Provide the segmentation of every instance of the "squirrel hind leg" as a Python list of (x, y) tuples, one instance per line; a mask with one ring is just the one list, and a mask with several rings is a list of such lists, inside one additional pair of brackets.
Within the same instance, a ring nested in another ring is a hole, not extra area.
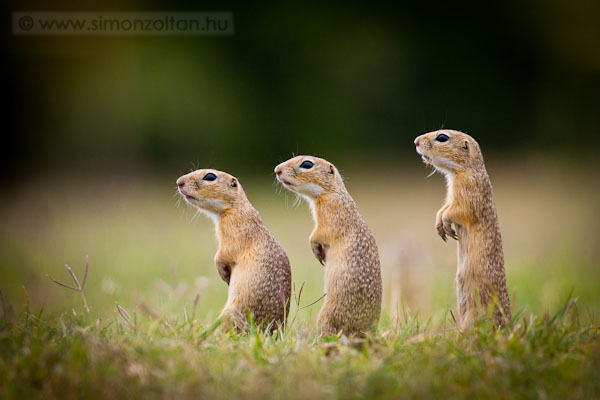
[(334, 324), (330, 314), (327, 309), (325, 305), (321, 310), (318, 317), (317, 324), (318, 330), (320, 336), (328, 336), (333, 335), (338, 333), (338, 330)]
[(223, 310), (219, 317), (223, 320), (221, 325), (222, 329), (226, 331), (230, 331), (234, 330), (237, 332), (245, 332), (249, 331), (249, 324), (246, 317), (243, 313), (236, 309), (226, 309), (228, 310)]

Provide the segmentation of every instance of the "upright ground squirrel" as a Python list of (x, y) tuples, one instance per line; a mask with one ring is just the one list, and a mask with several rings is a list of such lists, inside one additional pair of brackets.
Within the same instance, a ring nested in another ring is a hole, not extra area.
[(310, 245), (316, 257), (325, 267), (325, 300), (318, 318), (318, 325), (321, 333), (326, 335), (341, 332), (347, 335), (361, 336), (375, 329), (379, 319), (381, 307), (382, 287), (379, 255), (375, 240), (352, 198), (346, 189), (341, 176), (335, 166), (326, 160), (310, 156), (298, 156), (276, 166), (275, 171), (278, 179), (287, 188), (303, 197), (310, 205), (315, 223), (315, 227), (310, 237)]
[(284, 323), (289, 311), (291, 288), (291, 272), (289, 260), (283, 248), (264, 225), (258, 212), (248, 200), (241, 185), (235, 177), (221, 171), (210, 169), (205, 169), (192, 172), (177, 179), (179, 191), (186, 201), (203, 212), (215, 222), (219, 248), (214, 259), (219, 275), (229, 286), (228, 300), (220, 316), (226, 322), (225, 326), (233, 326), (239, 330), (244, 330), (247, 326), (246, 312), (252, 313), (255, 323), (263, 323), (263, 328), (270, 326), (271, 330)]
[[(447, 195), (445, 205), (437, 212), (435, 228), (445, 242), (448, 236), (458, 240), (458, 265), (456, 278), (458, 306), (461, 326), (465, 330), (477, 315), (478, 302), (485, 311), (492, 300), (497, 297), (500, 307), (494, 306), (493, 319), (495, 324), (501, 326), (511, 319), (511, 312), (505, 274), (502, 240), (496, 210), (492, 196), (492, 188), (478, 143), (469, 135), (454, 130), (440, 130), (421, 135), (415, 139), (416, 150), (422, 157), (424, 163), (434, 166), (436, 170), (445, 175), (447, 183)], [(479, 300), (475, 296), (479, 292)]]

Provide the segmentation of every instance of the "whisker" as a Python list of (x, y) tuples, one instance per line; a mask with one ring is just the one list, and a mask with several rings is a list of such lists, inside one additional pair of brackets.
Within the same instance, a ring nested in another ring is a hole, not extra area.
[(198, 210), (197, 211), (196, 209), (194, 213), (190, 219), (190, 223), (194, 223), (195, 219), (197, 218)]
[(196, 222), (200, 219), (203, 214), (203, 213), (199, 208), (197, 212), (196, 211), (197, 216), (196, 218)]
[(276, 179), (274, 183), (274, 184), (278, 184), (277, 188), (276, 189), (276, 194), (280, 196), (283, 190), (283, 185), (280, 181)]

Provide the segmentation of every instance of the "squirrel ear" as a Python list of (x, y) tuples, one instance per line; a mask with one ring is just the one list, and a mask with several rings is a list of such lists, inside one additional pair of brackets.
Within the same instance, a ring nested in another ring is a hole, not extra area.
[(237, 180), (234, 178), (232, 178), (230, 185), (232, 188), (236, 188), (238, 186), (237, 184)]
[(468, 152), (469, 148), (469, 145), (467, 140), (465, 140), (463, 144), (462, 149), (464, 152)]
[(333, 175), (334, 173), (334, 168), (332, 164), (330, 164), (330, 171), (329, 173)]

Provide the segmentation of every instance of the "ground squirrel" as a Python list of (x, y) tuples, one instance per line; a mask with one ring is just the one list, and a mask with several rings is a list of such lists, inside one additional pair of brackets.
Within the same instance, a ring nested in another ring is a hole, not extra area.
[(361, 336), (374, 330), (380, 317), (382, 290), (380, 263), (378, 249), (374, 238), (358, 210), (356, 204), (346, 189), (341, 176), (335, 166), (326, 160), (310, 156), (298, 156), (276, 166), (275, 171), (278, 179), (285, 187), (306, 199), (310, 206), (315, 223), (315, 227), (309, 239), (311, 248), (317, 258), (325, 267), (325, 300), (318, 317), (318, 325), (321, 333), (327, 335), (342, 332), (347, 335)]
[[(466, 329), (477, 315), (478, 304), (485, 310), (493, 299), (497, 298), (501, 308), (495, 306), (493, 313), (494, 324), (501, 326), (511, 319), (510, 303), (506, 283), (502, 242), (496, 209), (492, 197), (492, 188), (478, 143), (469, 135), (454, 130), (439, 130), (419, 136), (415, 139), (416, 150), (422, 157), (424, 163), (432, 165), (438, 171), (445, 175), (447, 183), (447, 195), (445, 205), (437, 212), (435, 228), (445, 242), (448, 236), (458, 240), (457, 296), (461, 328)], [(479, 301), (475, 296), (479, 292)]]
[(291, 273), (289, 260), (283, 248), (264, 225), (258, 212), (249, 201), (239, 181), (234, 177), (226, 173), (211, 169), (204, 169), (192, 172), (177, 179), (180, 194), (191, 204), (213, 219), (219, 244), (219, 248), (214, 259), (219, 275), (229, 286), (228, 300), (219, 317), (224, 319), (226, 328), (233, 326), (239, 330), (244, 330), (247, 326), (246, 312), (252, 313), (255, 324), (263, 323), (263, 329), (269, 325), (272, 331), (279, 325), (284, 325), (289, 311), (291, 288)]

